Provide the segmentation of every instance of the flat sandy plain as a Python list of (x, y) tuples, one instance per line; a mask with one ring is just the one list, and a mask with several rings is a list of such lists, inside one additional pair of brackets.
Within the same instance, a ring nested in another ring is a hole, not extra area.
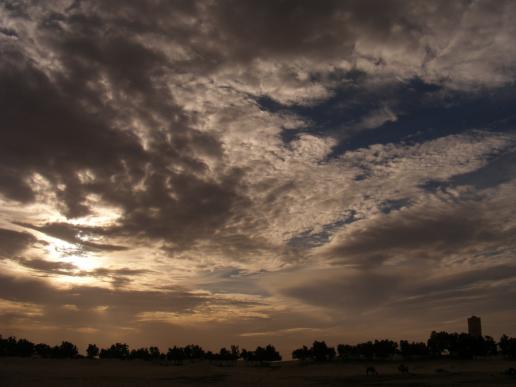
[[(250, 366), (239, 362), (237, 365), (224, 367), (206, 363), (185, 364), (180, 366), (153, 364), (140, 361), (96, 360), (79, 359), (73, 360), (27, 359), (3, 358), (0, 362), (0, 387), (22, 387), (35, 386), (39, 387), (126, 386), (130, 387), (143, 386), (254, 386), (266, 387), (271, 386), (405, 386), (409, 387), (424, 386), (516, 386), (516, 377), (502, 374), (504, 370), (510, 367), (516, 367), (516, 362), (503, 360), (447, 361), (421, 361), (405, 362), (412, 374), (402, 376), (397, 369), (399, 362), (344, 362), (338, 361), (325, 364), (286, 362), (270, 367)], [(365, 368), (369, 365), (373, 366), (379, 371), (379, 376), (365, 376)]]

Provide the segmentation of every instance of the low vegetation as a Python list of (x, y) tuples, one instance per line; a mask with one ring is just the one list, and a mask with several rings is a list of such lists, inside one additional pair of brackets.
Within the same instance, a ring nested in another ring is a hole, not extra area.
[(325, 361), (333, 360), (336, 356), (342, 359), (368, 360), (392, 358), (396, 356), (406, 359), (438, 358), (443, 357), (466, 359), (494, 356), (501, 354), (504, 358), (516, 359), (516, 338), (510, 338), (504, 334), (497, 343), (491, 336), (477, 337), (464, 333), (435, 332), (434, 330), (426, 342), (410, 342), (402, 339), (399, 343), (391, 340), (377, 340), (360, 343), (355, 345), (339, 344), (336, 351), (324, 342), (315, 341), (311, 347), (304, 346), (293, 351), (292, 358), (302, 360)]
[[(407, 359), (440, 358), (445, 357), (467, 359), (500, 355), (506, 358), (516, 359), (516, 338), (509, 337), (504, 334), (497, 343), (491, 336), (476, 337), (463, 333), (432, 332), (427, 342), (410, 342), (402, 339), (399, 343), (391, 340), (379, 340), (369, 341), (353, 345), (345, 344), (339, 344), (336, 348), (328, 346), (324, 341), (314, 341), (310, 347), (304, 346), (293, 351), (292, 358), (304, 361), (309, 360), (320, 362), (330, 361), (336, 358), (360, 360), (383, 359), (396, 357)], [(116, 343), (107, 348), (100, 348), (94, 344), (90, 344), (86, 350), (86, 358), (92, 358), (129, 360), (136, 359), (148, 361), (167, 361), (180, 364), (186, 361), (193, 362), (203, 360), (225, 362), (232, 362), (241, 359), (247, 362), (269, 362), (280, 361), (282, 357), (273, 345), (259, 346), (253, 351), (245, 350), (233, 345), (228, 349), (224, 347), (217, 352), (206, 351), (198, 345), (176, 346), (169, 348), (167, 352), (161, 352), (159, 348), (155, 346), (131, 349), (124, 343)], [(59, 345), (53, 346), (43, 343), (35, 344), (28, 340), (13, 337), (3, 338), (0, 334), (0, 357), (80, 358), (85, 356), (79, 354), (77, 347), (72, 343), (64, 341)]]
[[(89, 344), (86, 350), (86, 357), (91, 358), (128, 360), (139, 359), (148, 361), (157, 360), (169, 361), (179, 364), (185, 361), (193, 361), (204, 360), (230, 362), (242, 359), (246, 361), (263, 362), (281, 361), (281, 356), (274, 346), (270, 345), (263, 347), (258, 346), (254, 351), (244, 349), (240, 350), (238, 346), (232, 346), (228, 349), (224, 347), (217, 352), (206, 351), (197, 345), (188, 345), (184, 347), (175, 346), (162, 353), (159, 348), (154, 346), (132, 349), (125, 343), (114, 343), (110, 347), (100, 349), (96, 344)], [(74, 344), (64, 341), (58, 346), (52, 347), (46, 344), (35, 344), (25, 339), (18, 339), (11, 337), (3, 339), (0, 334), (0, 357), (27, 357), (56, 358), (82, 358)]]

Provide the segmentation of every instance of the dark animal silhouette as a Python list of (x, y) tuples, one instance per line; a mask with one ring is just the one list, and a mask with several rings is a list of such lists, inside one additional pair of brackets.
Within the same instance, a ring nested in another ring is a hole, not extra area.
[(403, 374), (408, 374), (409, 372), (409, 368), (404, 364), (400, 364), (398, 367), (399, 372)]
[(505, 375), (516, 376), (516, 369), (512, 367), (509, 368), (504, 371), (504, 373)]
[(366, 375), (378, 375), (378, 373), (376, 369), (374, 369), (376, 368), (371, 366), (366, 368)]

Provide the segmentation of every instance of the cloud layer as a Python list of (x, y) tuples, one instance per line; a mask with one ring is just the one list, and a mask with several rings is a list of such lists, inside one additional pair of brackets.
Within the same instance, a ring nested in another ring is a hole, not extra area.
[(0, 134), (0, 301), (3, 332), (23, 334), (36, 330), (38, 338), (53, 338), (64, 329), (82, 344), (101, 331), (101, 339), (155, 340), (172, 326), (181, 334), (166, 334), (167, 341), (205, 339), (211, 346), (236, 341), (252, 345), (273, 336), (285, 350), (315, 337), (352, 341), (369, 336), (355, 327), (368, 322), (371, 335), (424, 337), (429, 329), (462, 329), (466, 314), (483, 314), (493, 335), (507, 329), (507, 318), (513, 318), (510, 285), (514, 282), (516, 224), (511, 215), (516, 192), (514, 90), (516, 76), (515, 5), (508, 1), (384, 1), (216, 1), (95, 2), (58, 0), (49, 2), (5, 1), (0, 7), (0, 104), (3, 113)]

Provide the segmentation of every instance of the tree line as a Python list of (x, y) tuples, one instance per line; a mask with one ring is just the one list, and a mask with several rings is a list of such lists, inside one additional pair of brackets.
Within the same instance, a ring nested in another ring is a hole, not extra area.
[(141, 348), (130, 350), (127, 344), (117, 343), (106, 349), (100, 349), (95, 345), (91, 343), (87, 349), (87, 357), (92, 358), (98, 357), (102, 359), (106, 358), (117, 359), (166, 360), (181, 363), (184, 361), (208, 360), (215, 361), (234, 361), (241, 359), (248, 361), (257, 361), (261, 362), (280, 361), (281, 357), (279, 353), (274, 346), (270, 345), (263, 347), (258, 346), (254, 351), (249, 351), (245, 349), (240, 350), (238, 346), (233, 345), (228, 349), (224, 347), (219, 350), (219, 352), (206, 351), (200, 346), (191, 344), (184, 347), (175, 346), (171, 348), (165, 353), (161, 353), (158, 347)]
[(35, 344), (25, 339), (16, 339), (16, 337), (9, 337), (4, 340), (0, 334), (0, 356), (29, 357), (34, 355), (38, 355), (45, 358), (72, 358), (78, 356), (78, 350), (75, 345), (67, 341), (63, 341), (60, 345), (52, 346), (43, 343)]
[[(507, 358), (516, 359), (516, 338), (503, 335), (497, 343), (491, 336), (477, 337), (464, 333), (435, 332), (434, 330), (426, 342), (411, 342), (404, 340), (397, 342), (385, 339), (365, 342), (353, 345), (345, 344), (339, 344), (336, 348), (328, 346), (324, 341), (314, 341), (310, 347), (304, 346), (293, 351), (292, 358), (301, 360), (330, 361), (336, 358), (345, 359), (384, 359), (400, 356), (406, 359), (419, 358), (432, 358), (446, 356), (456, 358), (472, 358), (501, 355)], [(100, 348), (94, 344), (89, 344), (86, 351), (86, 358), (115, 359), (128, 360), (137, 359), (149, 361), (168, 361), (180, 364), (185, 361), (196, 361), (203, 360), (229, 362), (241, 359), (248, 362), (264, 362), (281, 361), (281, 356), (274, 346), (270, 345), (263, 347), (259, 346), (252, 352), (234, 345), (228, 348), (221, 348), (218, 352), (206, 351), (198, 345), (176, 346), (169, 348), (167, 352), (161, 352), (159, 348), (154, 346), (131, 349), (124, 343), (116, 343), (107, 348)], [(3, 338), (0, 334), (0, 356), (56, 358), (79, 358), (84, 356), (80, 355), (76, 345), (65, 340), (59, 345), (51, 346), (44, 343), (35, 344), (26, 339), (13, 337)]]
[(490, 336), (478, 337), (465, 333), (459, 333), (437, 332), (433, 331), (426, 342), (410, 342), (402, 339), (399, 343), (391, 340), (377, 340), (360, 343), (355, 345), (339, 344), (336, 348), (328, 346), (324, 341), (314, 341), (311, 347), (304, 346), (293, 351), (292, 358), (301, 360), (330, 361), (337, 357), (341, 359), (385, 359), (399, 356), (405, 359), (421, 358), (433, 358), (446, 356), (454, 358), (470, 359), (480, 357), (495, 356), (499, 354), (507, 358), (516, 359), (516, 339), (503, 334), (498, 343)]
[[(131, 349), (124, 343), (116, 343), (107, 348), (100, 348), (94, 344), (89, 344), (86, 350), (86, 357), (90, 358), (130, 360), (137, 359), (149, 361), (158, 360), (169, 361), (179, 364), (185, 361), (193, 361), (204, 360), (230, 362), (240, 359), (247, 361), (265, 362), (280, 361), (281, 356), (274, 346), (270, 345), (263, 347), (259, 346), (253, 351), (241, 349), (233, 344), (229, 349), (223, 347), (218, 352), (206, 351), (201, 347), (193, 344), (182, 347), (176, 346), (169, 348), (167, 352), (161, 352), (159, 348), (154, 346)], [(23, 338), (9, 337), (4, 340), (0, 334), (0, 357), (12, 356), (17, 357), (31, 357), (35, 356), (45, 358), (80, 358), (85, 356), (80, 355), (76, 345), (64, 340), (60, 345), (52, 346), (43, 343), (35, 344)]]

